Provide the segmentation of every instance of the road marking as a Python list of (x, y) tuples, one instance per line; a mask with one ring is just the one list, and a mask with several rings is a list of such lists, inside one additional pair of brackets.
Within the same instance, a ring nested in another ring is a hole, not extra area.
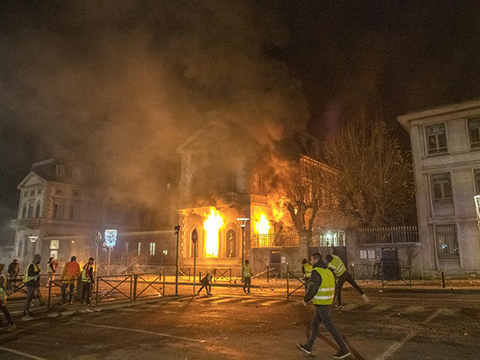
[(23, 352), (7, 348), (0, 346), (0, 350), (2, 350), (6, 352), (8, 352), (25, 357), (32, 359), (39, 360), (47, 360), (47, 359), (33, 355), (28, 354)]
[(211, 302), (214, 304), (225, 303), (234, 301), (238, 301), (238, 299), (236, 298), (226, 298), (222, 299), (218, 299), (214, 301)]
[(359, 305), (357, 304), (350, 303), (352, 304), (346, 304), (348, 305), (344, 306), (343, 310), (347, 311), (351, 311), (359, 307)]
[(242, 300), (242, 303), (250, 303), (262, 301), (265, 301), (262, 299), (255, 298), (257, 299), (252, 299)]
[(190, 341), (198, 342), (203, 343), (207, 341), (205, 340), (197, 339), (179, 336), (168, 334), (148, 331), (135, 329), (118, 327), (112, 326), (102, 325), (89, 323), (75, 322), (70, 322), (85, 325), (97, 327), (110, 329), (127, 331), (140, 333), (154, 335), (164, 337), (173, 338)]
[(274, 304), (282, 303), (286, 300), (269, 300), (271, 301), (267, 301), (260, 304), (260, 305), (265, 306), (273, 305)]
[(373, 313), (377, 313), (381, 312), (386, 311), (392, 308), (392, 306), (382, 305), (378, 305), (367, 311)]
[[(420, 331), (418, 330), (414, 330), (409, 333), (400, 341), (391, 345), (391, 346), (387, 348), (383, 354), (379, 356), (376, 360), (385, 360), (387, 359), (399, 350), (402, 346), (408, 342), (417, 335)], [(423, 322), (423, 324), (427, 324), (429, 323), (441, 313), (442, 309), (438, 309)]]
[(426, 308), (422, 306), (409, 306), (411, 307), (406, 307), (403, 312), (406, 314), (411, 314), (419, 312), (423, 312), (426, 311)]
[(444, 308), (440, 309), (441, 312), (439, 313), (443, 316), (456, 316), (460, 313), (461, 309), (457, 308)]

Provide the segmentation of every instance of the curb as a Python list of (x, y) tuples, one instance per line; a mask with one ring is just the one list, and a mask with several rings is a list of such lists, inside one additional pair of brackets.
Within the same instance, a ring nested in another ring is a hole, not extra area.
[(367, 292), (374, 292), (405, 293), (422, 293), (429, 294), (427, 293), (446, 294), (480, 294), (480, 289), (459, 289), (447, 288), (443, 289), (443, 288), (439, 289), (435, 288), (430, 289), (420, 288), (402, 288), (374, 287), (376, 288), (370, 287), (362, 287)]
[(61, 318), (89, 313), (105, 311), (128, 307), (133, 307), (142, 305), (174, 300), (177, 300), (192, 297), (189, 295), (180, 295), (178, 296), (164, 297), (160, 299), (141, 300), (136, 302), (126, 302), (118, 304), (109, 305), (96, 307), (89, 309), (82, 308), (82, 309), (60, 311), (47, 313), (48, 312), (44, 312), (34, 317), (30, 318), (24, 316), (16, 322), (26, 322), (42, 320), (57, 318)]

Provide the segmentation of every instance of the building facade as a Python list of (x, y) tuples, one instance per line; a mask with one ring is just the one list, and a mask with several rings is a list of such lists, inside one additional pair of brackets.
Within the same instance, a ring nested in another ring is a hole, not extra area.
[(414, 171), (417, 208), (424, 277), (437, 274), (441, 270), (458, 275), (480, 272), (480, 241), (474, 196), (480, 193), (480, 101), (470, 101), (406, 114), (397, 118), (410, 134)]

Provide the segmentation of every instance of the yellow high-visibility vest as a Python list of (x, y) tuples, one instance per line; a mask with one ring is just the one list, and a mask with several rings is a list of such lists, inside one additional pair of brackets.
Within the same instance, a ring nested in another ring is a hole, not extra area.
[(317, 267), (312, 270), (317, 271), (320, 275), (322, 279), (321, 285), (318, 289), (317, 293), (312, 300), (313, 304), (318, 305), (329, 305), (333, 303), (335, 292), (335, 279), (332, 272), (328, 269)]
[(24, 273), (23, 281), (25, 284), (32, 280), (37, 280), (39, 276), (40, 275), (32, 276), (28, 276), (28, 270), (31, 265), (35, 266), (34, 267), (34, 271), (36, 272), (39, 272), (39, 268), (36, 264), (32, 263), (28, 265)]
[(333, 259), (332, 260), (328, 265), (328, 267), (334, 271), (336, 276), (338, 277), (345, 273), (346, 272), (346, 268), (341, 259), (336, 255), (332, 255)]
[(243, 265), (242, 268), (243, 276), (246, 277), (251, 277), (251, 272), (249, 266), (250, 265)]
[(312, 270), (313, 268), (311, 264), (307, 263), (305, 264), (303, 264), (303, 268), (305, 273), (305, 277), (306, 279), (310, 279), (311, 277)]
[(92, 267), (93, 266), (88, 264), (83, 268), (82, 275), (82, 282), (91, 282), (91, 278), (87, 276), (86, 275)]

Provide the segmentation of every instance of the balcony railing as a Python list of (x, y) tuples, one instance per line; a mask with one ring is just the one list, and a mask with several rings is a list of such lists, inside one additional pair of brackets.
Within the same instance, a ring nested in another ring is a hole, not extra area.
[(258, 234), (254, 233), (251, 238), (252, 247), (257, 248), (285, 247), (297, 247), (299, 244), (299, 240), (298, 233), (294, 232), (289, 233), (280, 233)]

